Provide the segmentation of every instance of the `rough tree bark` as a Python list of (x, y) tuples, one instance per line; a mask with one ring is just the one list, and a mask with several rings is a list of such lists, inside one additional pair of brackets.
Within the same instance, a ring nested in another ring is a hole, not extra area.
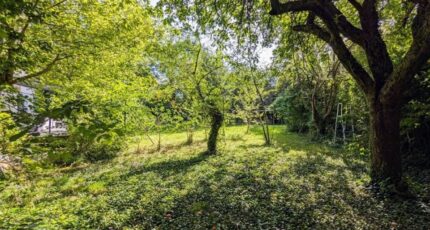
[(223, 113), (216, 108), (213, 107), (210, 112), (211, 120), (211, 128), (209, 133), (209, 137), (207, 143), (208, 153), (211, 154), (216, 154), (217, 150), (217, 142), (219, 131), (222, 125), (224, 118), (224, 117)]
[[(401, 168), (401, 159), (399, 142), (400, 138), (399, 126), (400, 122), (400, 109), (404, 100), (403, 92), (407, 90), (412, 79), (430, 58), (430, 0), (411, 0), (408, 4), (414, 4), (416, 12), (412, 25), (412, 35), (413, 41), (408, 50), (400, 61), (395, 66), (391, 59), (379, 28), (380, 22), (378, 0), (364, 0), (362, 4), (355, 0), (349, 0), (350, 5), (359, 13), (360, 27), (354, 26), (337, 7), (334, 1), (320, 0), (295, 0), (282, 3), (278, 0), (271, 0), (271, 15), (279, 15), (288, 13), (307, 12), (309, 16), (304, 24), (293, 26), (294, 31), (308, 33), (318, 37), (330, 45), (344, 67), (351, 75), (366, 95), (369, 103), (370, 128), (371, 174), (373, 182), (379, 182), (383, 180), (388, 180), (395, 184), (397, 189), (405, 189), (401, 182), (402, 173)], [(359, 63), (345, 43), (345, 39), (347, 39), (360, 47), (366, 55), (369, 72)]]
[(370, 148), (372, 155), (371, 163), (372, 162), (371, 176), (373, 180), (379, 181), (390, 178), (394, 181), (400, 181), (402, 173), (400, 149), (400, 103), (388, 104), (383, 104), (375, 100), (370, 106), (370, 128), (369, 132), (370, 140)]

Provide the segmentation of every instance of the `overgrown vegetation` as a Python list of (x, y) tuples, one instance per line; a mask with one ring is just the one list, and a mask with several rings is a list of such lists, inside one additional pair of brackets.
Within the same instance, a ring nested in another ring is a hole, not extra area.
[(429, 215), (430, 121), (430, 4), (427, 0), (405, 1), (342, 0), (248, 1), (212, 0), (202, 1), (139, 0), (2, 0), (0, 8), (0, 228), (77, 228), (119, 229), (124, 228), (201, 228), (222, 229), (226, 228), (373, 229), (427, 229)]
[[(166, 228), (173, 229), (196, 228), (245, 228), (249, 229), (270, 228), (373, 229), (397, 228), (423, 229), (430, 222), (428, 206), (421, 198), (417, 200), (404, 200), (379, 196), (366, 189), (366, 184), (369, 180), (367, 162), (368, 155), (361, 155), (357, 152), (333, 148), (310, 142), (306, 137), (286, 132), (283, 126), (271, 127), (273, 136), (273, 146), (265, 146), (260, 127), (253, 127), (248, 135), (244, 135), (245, 127), (228, 127), (219, 144), (219, 155), (205, 155), (204, 131), (195, 132), (195, 144), (188, 146), (182, 145), (186, 138), (186, 133), (162, 134), (166, 142), (161, 152), (149, 153), (155, 147), (146, 138), (140, 145), (141, 151), (136, 152), (138, 143), (110, 162), (98, 164), (86, 164), (62, 168), (44, 168), (33, 160), (25, 159), (26, 173), (12, 181), (2, 182), (0, 197), (0, 228), (39, 228), (48, 229), (71, 228)], [(424, 196), (428, 191), (428, 185), (418, 185), (411, 176), (412, 190)]]

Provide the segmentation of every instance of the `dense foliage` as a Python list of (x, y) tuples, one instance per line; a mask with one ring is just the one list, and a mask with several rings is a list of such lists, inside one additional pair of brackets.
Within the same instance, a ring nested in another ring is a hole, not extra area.
[(348, 0), (244, 1), (210, 0), (206, 1), (132, 0), (89, 1), (85, 0), (2, 0), (0, 4), (0, 228), (11, 229), (31, 228), (45, 229), (78, 228), (224, 228), (377, 229), (426, 228), (429, 222), (430, 140), (430, 5), (428, 1), (362, 1)]

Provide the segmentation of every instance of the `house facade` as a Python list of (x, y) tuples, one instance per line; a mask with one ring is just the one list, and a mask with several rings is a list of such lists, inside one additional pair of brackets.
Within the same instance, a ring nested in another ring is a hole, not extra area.
[(68, 135), (67, 130), (67, 126), (65, 122), (60, 120), (56, 120), (49, 118), (45, 118), (44, 122), (37, 126), (33, 129), (29, 133), (36, 136), (46, 136), (50, 135), (55, 136), (66, 136)]
[[(15, 84), (14, 87), (22, 97), (23, 99), (19, 106), (6, 103), (3, 103), (2, 110), (4, 110), (12, 112), (16, 112), (21, 111), (32, 114), (35, 114), (33, 107), (33, 102), (35, 98), (35, 90), (32, 86), (24, 84)], [(31, 129), (30, 134), (37, 136), (46, 136), (50, 135), (55, 136), (67, 136), (67, 126), (65, 122), (61, 120), (57, 120), (46, 117), (42, 123), (37, 125)], [(2, 93), (2, 97), (7, 96)]]

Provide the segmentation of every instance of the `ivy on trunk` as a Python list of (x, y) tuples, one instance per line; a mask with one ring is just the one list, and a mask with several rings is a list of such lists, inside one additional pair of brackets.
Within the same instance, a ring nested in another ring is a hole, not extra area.
[(210, 112), (211, 120), (211, 126), (207, 143), (208, 153), (211, 154), (215, 154), (217, 151), (217, 140), (219, 135), (219, 131), (222, 126), (224, 118), (224, 117), (223, 113), (216, 108), (212, 108)]

